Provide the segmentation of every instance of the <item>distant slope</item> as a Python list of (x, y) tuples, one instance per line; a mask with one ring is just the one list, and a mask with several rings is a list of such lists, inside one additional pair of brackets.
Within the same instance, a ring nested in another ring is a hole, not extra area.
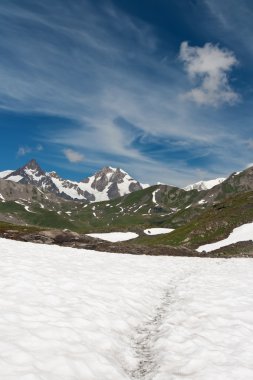
[(226, 178), (219, 178), (215, 179), (206, 181), (200, 181), (196, 183), (192, 184), (189, 185), (184, 188), (184, 190), (189, 191), (189, 190), (193, 190), (195, 189), (199, 191), (203, 190), (207, 190), (210, 189), (226, 180)]
[(172, 232), (166, 235), (152, 236), (144, 236), (137, 239), (135, 243), (139, 243), (153, 245), (165, 245), (180, 246), (182, 245), (191, 248), (196, 248), (201, 245), (221, 240), (227, 237), (231, 233), (234, 228), (246, 223), (249, 223), (253, 221), (253, 191), (234, 194), (221, 202), (215, 203), (211, 206), (205, 208), (193, 218), (186, 219), (186, 223), (181, 225)]

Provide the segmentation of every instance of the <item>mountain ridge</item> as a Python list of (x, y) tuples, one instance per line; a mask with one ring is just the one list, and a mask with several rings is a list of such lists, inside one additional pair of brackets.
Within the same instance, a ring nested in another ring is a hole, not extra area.
[(226, 178), (222, 177), (224, 178), (218, 178), (210, 180), (204, 181), (204, 180), (188, 185), (185, 188), (184, 186), (184, 190), (188, 191), (191, 190), (195, 189), (199, 191), (204, 190), (208, 190), (214, 187), (215, 186), (220, 184), (226, 180)]
[[(92, 180), (91, 188), (100, 191), (101, 183), (103, 180), (96, 181), (98, 177), (103, 177), (105, 182), (105, 178), (104, 174), (111, 172), (112, 173), (118, 173), (118, 179), (128, 176), (128, 180), (132, 180), (130, 192), (153, 186), (148, 184), (144, 184), (130, 177), (128, 173), (122, 169), (109, 166), (104, 167), (93, 174), (78, 181), (63, 178), (55, 171), (45, 172), (40, 166), (35, 159), (32, 159), (23, 166), (15, 170), (5, 170), (0, 172), (0, 178), (11, 180), (15, 182), (28, 183), (32, 182), (21, 178), (20, 172), (26, 168), (34, 169), (37, 165), (37, 171), (39, 172), (43, 171), (43, 175), (49, 176), (54, 184), (51, 185), (53, 189), (55, 184), (57, 187), (61, 187), (64, 193), (64, 188), (68, 187), (76, 190), (75, 196), (70, 192), (69, 196), (67, 191), (65, 195), (67, 199), (85, 199), (89, 201), (99, 201), (97, 198), (94, 200), (94, 196), (86, 194), (81, 194), (87, 190), (83, 184), (88, 183)], [(221, 183), (227, 179), (223, 177), (209, 180), (202, 180), (188, 185), (181, 188), (187, 191), (195, 189), (199, 191), (208, 190)], [(173, 186), (177, 188), (178, 186), (157, 182), (157, 185), (163, 184), (167, 186)], [(118, 197), (128, 193), (128, 191), (124, 192), (120, 191)], [(109, 197), (107, 199), (102, 197), (101, 201), (113, 199)], [(61, 185), (65, 183), (65, 187)], [(27, 177), (27, 172), (24, 176)], [(235, 173), (239, 174), (240, 172)], [(112, 188), (111, 192), (113, 192)]]

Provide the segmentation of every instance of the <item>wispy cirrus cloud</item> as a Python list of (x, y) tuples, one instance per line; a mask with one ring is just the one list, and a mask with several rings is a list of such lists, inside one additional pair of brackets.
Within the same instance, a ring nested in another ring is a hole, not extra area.
[(238, 62), (233, 52), (207, 42), (203, 47), (191, 46), (186, 41), (181, 43), (179, 58), (184, 63), (185, 69), (190, 79), (198, 83), (196, 87), (184, 94), (184, 98), (193, 101), (198, 104), (203, 105), (219, 106), (225, 103), (232, 105), (239, 100), (239, 95), (231, 87), (229, 83), (229, 73), (238, 63)]
[[(154, 29), (147, 23), (125, 13), (109, 1), (97, 2), (86, 0), (68, 3), (67, 11), (63, 1), (36, 0), (22, 4), (17, 0), (9, 2), (0, 2), (0, 47), (3, 52), (0, 62), (0, 108), (18, 112), (29, 112), (57, 116), (66, 119), (66, 125), (61, 130), (42, 126), (40, 137), (44, 144), (52, 144), (52, 150), (58, 149), (59, 156), (63, 156), (62, 151), (68, 149), (85, 156), (85, 163), (91, 166), (108, 164), (121, 166), (145, 182), (154, 182), (158, 179), (165, 182), (186, 185), (196, 174), (197, 160), (208, 153), (224, 163), (223, 152), (228, 143), (225, 138), (227, 130), (222, 111), (217, 111), (215, 117), (205, 110), (194, 107), (180, 98), (180, 94), (187, 92), (187, 82), (181, 65), (177, 59), (179, 44), (171, 51), (166, 50), (166, 60), (161, 60), (165, 52), (160, 50), (160, 42)], [(201, 93), (202, 101), (210, 103), (210, 95), (214, 96), (211, 103), (217, 102), (217, 91), (211, 91), (210, 81), (206, 80), (209, 94)], [(151, 148), (144, 149), (145, 142), (158, 140), (160, 152), (167, 152), (164, 156), (154, 153)], [(216, 79), (222, 80), (226, 88), (225, 95), (233, 101), (224, 81), (227, 77), (227, 71), (216, 70)], [(221, 175), (220, 169), (214, 165), (205, 167), (210, 176)], [(181, 157), (175, 153), (175, 144), (185, 145), (189, 155), (180, 150)], [(230, 124), (230, 135), (238, 137)], [(174, 140), (174, 147), (166, 142)], [(195, 73), (195, 80), (199, 76)], [(126, 123), (119, 123), (124, 119)]]
[(33, 147), (29, 146), (21, 146), (19, 147), (17, 152), (17, 156), (20, 157), (24, 156), (30, 153), (34, 153), (43, 151), (44, 147), (40, 144), (37, 145)]
[(253, 4), (251, 0), (240, 0), (240, 3), (236, 0), (225, 0), (221, 1), (217, 0), (205, 0), (203, 2), (213, 18), (215, 22), (209, 23), (205, 26), (211, 29), (214, 36), (221, 36), (222, 41), (225, 41), (231, 45), (234, 45), (236, 50), (248, 56), (248, 61), (244, 63), (252, 65), (249, 59), (250, 55), (252, 59), (253, 51), (252, 43), (249, 43), (249, 36), (251, 36), (253, 32), (253, 26), (252, 22), (253, 14)]
[(29, 153), (31, 152), (31, 148), (26, 146), (27, 147), (23, 146), (21, 147), (19, 147), (17, 152), (17, 156), (24, 156)]

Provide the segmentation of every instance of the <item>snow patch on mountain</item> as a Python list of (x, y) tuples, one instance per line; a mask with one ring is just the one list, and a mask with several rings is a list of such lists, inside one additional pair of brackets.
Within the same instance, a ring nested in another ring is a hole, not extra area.
[(168, 228), (148, 228), (150, 229), (145, 229), (144, 232), (146, 235), (157, 235), (169, 233), (173, 231), (174, 231), (174, 229)]
[(111, 242), (117, 242), (130, 240), (138, 237), (139, 235), (133, 232), (110, 232), (108, 233), (95, 233), (87, 234), (87, 236), (88, 236)]
[(24, 178), (20, 175), (11, 175), (9, 176), (7, 177), (9, 178), (3, 178), (14, 182), (19, 182)]
[(156, 189), (156, 190), (152, 192), (152, 202), (156, 205), (157, 205), (156, 198), (156, 193), (159, 192), (159, 189)]
[(12, 173), (13, 173), (14, 170), (4, 170), (6, 171), (1, 171), (0, 174), (0, 178), (4, 178)]
[(198, 248), (197, 251), (200, 252), (204, 251), (209, 252), (238, 242), (245, 241), (253, 240), (253, 223), (247, 223), (235, 228), (227, 238), (214, 243), (203, 245)]
[(150, 184), (146, 184), (140, 183), (142, 188), (142, 189), (146, 189), (146, 188), (150, 187)]

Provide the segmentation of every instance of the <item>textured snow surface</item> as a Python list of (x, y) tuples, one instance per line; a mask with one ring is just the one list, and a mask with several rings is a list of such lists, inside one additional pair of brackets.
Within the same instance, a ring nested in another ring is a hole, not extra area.
[(243, 225), (242, 225), (234, 229), (231, 234), (227, 238), (217, 242), (200, 246), (200, 247), (196, 250), (200, 252), (204, 251), (209, 252), (231, 244), (237, 243), (237, 242), (253, 240), (253, 223), (248, 223)]
[(116, 242), (125, 241), (132, 239), (137, 238), (139, 235), (133, 232), (112, 232), (108, 233), (95, 233), (87, 234), (87, 236), (93, 237), (112, 242)]
[(252, 354), (253, 350), (253, 259), (213, 259), (134, 256), (105, 253), (11, 241), (0, 239), (0, 380), (178, 380), (182, 378), (192, 380), (253, 380)]
[(156, 235), (168, 233), (174, 231), (174, 229), (168, 228), (148, 228), (150, 229), (145, 229), (144, 232), (145, 234), (150, 235)]

